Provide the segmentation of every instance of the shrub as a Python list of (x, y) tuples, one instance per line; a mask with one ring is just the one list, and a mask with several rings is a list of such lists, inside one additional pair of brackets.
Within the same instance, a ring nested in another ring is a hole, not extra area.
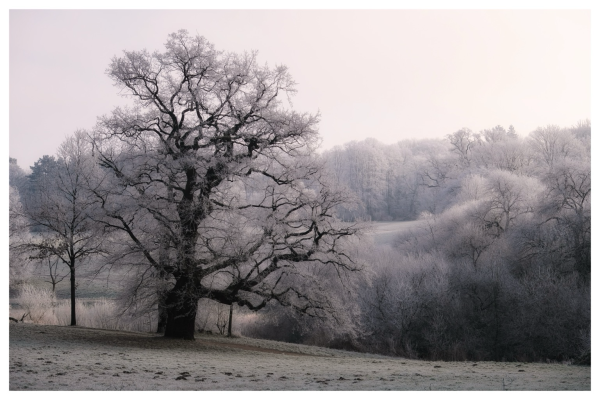
[[(75, 304), (77, 319), (77, 325), (93, 328), (108, 329), (116, 330), (119, 329), (126, 329), (125, 325), (121, 323), (117, 308), (113, 301), (102, 298), (93, 302), (77, 299)], [(70, 325), (70, 300), (62, 300), (56, 304), (55, 314), (59, 325)]]
[(29, 284), (24, 284), (20, 290), (16, 302), (19, 303), (28, 315), (27, 319), (38, 324), (56, 324), (56, 317), (53, 308), (56, 302), (53, 292), (48, 289), (43, 288), (39, 288)]

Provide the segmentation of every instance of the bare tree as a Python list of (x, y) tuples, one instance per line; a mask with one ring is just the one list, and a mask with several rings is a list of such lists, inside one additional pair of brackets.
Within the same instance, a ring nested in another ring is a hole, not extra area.
[(357, 229), (339, 224), (334, 217), (334, 209), (345, 200), (343, 193), (335, 189), (312, 154), (317, 138), (317, 116), (295, 113), (279, 100), (295, 93), (293, 80), (285, 67), (258, 66), (255, 53), (235, 54), (216, 51), (204, 38), (180, 31), (169, 36), (165, 52), (129, 51), (113, 59), (107, 72), (117, 86), (134, 99), (134, 108), (118, 108), (109, 116), (102, 118), (95, 135), (95, 150), (110, 179), (102, 191), (96, 191), (106, 212), (105, 225), (125, 233), (131, 247), (143, 255), (152, 273), (164, 276), (170, 285), (166, 296), (167, 322), (165, 337), (194, 338), (194, 324), (199, 298), (210, 298), (225, 304), (235, 303), (257, 311), (272, 300), (316, 316), (331, 311), (329, 299), (321, 291), (314, 291), (313, 262), (337, 270), (340, 277), (355, 269), (345, 251), (343, 238), (352, 235)]
[(9, 191), (9, 281), (11, 286), (21, 283), (25, 277), (29, 274), (28, 259), (23, 247), (31, 238), (29, 231), (27, 220), (24, 214), (17, 187), (10, 186)]
[(495, 222), (499, 224), (503, 231), (507, 231), (511, 222), (524, 214), (532, 213), (539, 197), (543, 189), (541, 182), (534, 178), (530, 177), (516, 175), (506, 171), (496, 170), (489, 173), (487, 179), (487, 195), (490, 201), (490, 211), (488, 217), (488, 223)]
[(64, 272), (63, 270), (60, 258), (55, 255), (52, 251), (49, 251), (48, 247), (42, 247), (36, 254), (30, 255), (30, 259), (35, 260), (39, 260), (40, 263), (39, 268), (48, 272), (42, 274), (46, 282), (50, 283), (52, 286), (52, 293), (55, 294), (57, 284), (61, 282), (70, 275), (70, 271)]
[(93, 255), (102, 253), (102, 234), (97, 230), (92, 217), (96, 207), (95, 198), (89, 190), (94, 184), (95, 162), (91, 155), (91, 148), (85, 132), (79, 131), (64, 141), (59, 149), (58, 165), (36, 183), (36, 192), (26, 203), (25, 208), (29, 218), (40, 230), (31, 240), (26, 247), (35, 255), (43, 254), (44, 257), (57, 257), (69, 268), (70, 274), (71, 308), (71, 325), (76, 325), (75, 301), (76, 279), (76, 271), (82, 261)]
[(26, 182), (27, 181), (27, 177), (25, 173), (21, 167), (17, 164), (17, 160), (9, 157), (9, 186), (16, 188), (20, 193)]
[(562, 253), (568, 256), (574, 260), (574, 268), (582, 279), (589, 282), (589, 278), (591, 271), (591, 178), (590, 159), (582, 156), (582, 160), (568, 160), (555, 164), (553, 171), (547, 174), (546, 179), (548, 187), (548, 196), (545, 200), (541, 215), (544, 217), (543, 224), (556, 224), (561, 233)]
[(576, 154), (581, 151), (581, 144), (575, 139), (574, 135), (567, 130), (555, 125), (550, 125), (545, 127), (539, 127), (529, 135), (528, 140), (533, 151), (537, 155), (540, 162), (546, 168), (552, 169), (558, 162)]
[(470, 166), (471, 162), (473, 148), (481, 143), (481, 139), (479, 135), (473, 133), (469, 128), (464, 128), (446, 136), (452, 146), (451, 150), (458, 156), (460, 164), (463, 168), (467, 168)]

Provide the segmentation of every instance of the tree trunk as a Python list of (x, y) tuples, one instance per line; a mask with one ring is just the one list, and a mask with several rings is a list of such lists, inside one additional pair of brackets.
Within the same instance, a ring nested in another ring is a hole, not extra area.
[(71, 326), (76, 326), (76, 321), (75, 300), (75, 292), (76, 288), (75, 283), (75, 268), (71, 267), (70, 270), (70, 287), (71, 291), (70, 295), (71, 307)]
[(234, 303), (230, 304), (229, 316), (228, 325), (228, 332), (227, 336), (230, 337), (232, 336), (232, 318), (233, 308), (233, 304)]
[[(165, 287), (167, 280), (167, 274), (164, 269), (163, 266), (169, 264), (169, 256), (168, 249), (170, 242), (168, 233), (163, 227), (162, 237), (159, 252), (159, 263), (161, 267), (158, 273), (158, 278), (161, 280), (157, 291), (158, 303), (158, 314), (157, 333), (164, 334), (166, 328), (168, 315), (167, 310), (167, 300), (168, 292)], [(169, 190), (169, 200), (173, 202), (173, 195), (172, 190)]]
[[(192, 188), (197, 184), (197, 171), (193, 168), (186, 168), (186, 188), (182, 194), (182, 198), (177, 207), (180, 224), (180, 243), (178, 247), (178, 269), (181, 274), (176, 279), (175, 286), (169, 292), (166, 298), (167, 316), (167, 325), (165, 329), (165, 337), (174, 338), (181, 338), (194, 341), (195, 320), (197, 312), (199, 297), (200, 282), (196, 282), (193, 274), (196, 269), (195, 251), (198, 235), (198, 222), (206, 217), (208, 201), (211, 187), (206, 182), (203, 186), (203, 195), (196, 205)], [(216, 185), (220, 180), (211, 166), (207, 172), (206, 180)]]
[(167, 304), (167, 300), (168, 292), (160, 292), (159, 290), (158, 297), (158, 320), (157, 329), (156, 333), (164, 334), (167, 324), (168, 317)]
[(194, 340), (195, 322), (198, 305), (198, 297), (195, 292), (193, 282), (189, 277), (180, 277), (177, 281), (173, 289), (171, 289), (166, 297), (166, 303), (167, 321), (164, 336), (170, 338), (176, 338), (190, 340)]

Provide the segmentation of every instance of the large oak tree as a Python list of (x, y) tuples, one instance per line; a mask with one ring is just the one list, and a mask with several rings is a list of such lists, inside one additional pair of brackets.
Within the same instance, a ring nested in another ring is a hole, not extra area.
[(128, 254), (136, 253), (144, 259), (148, 269), (139, 273), (138, 288), (151, 277), (164, 281), (157, 300), (166, 317), (165, 336), (192, 339), (199, 298), (210, 298), (225, 304), (235, 303), (257, 311), (273, 300), (319, 318), (340, 310), (327, 292), (327, 284), (319, 281), (322, 269), (335, 270), (336, 279), (346, 279), (348, 272), (356, 269), (344, 247), (345, 239), (357, 230), (337, 222), (334, 209), (346, 200), (345, 194), (332, 185), (313, 153), (318, 139), (318, 116), (296, 113), (286, 101), (295, 91), (295, 84), (285, 66), (270, 67), (257, 64), (256, 53), (235, 54), (217, 51), (206, 39), (180, 31), (169, 36), (164, 52), (128, 51), (112, 60), (107, 72), (118, 88), (133, 100), (133, 107), (117, 109), (101, 119), (95, 133), (95, 152), (107, 173), (106, 186), (96, 192), (106, 212), (104, 224), (124, 234)]

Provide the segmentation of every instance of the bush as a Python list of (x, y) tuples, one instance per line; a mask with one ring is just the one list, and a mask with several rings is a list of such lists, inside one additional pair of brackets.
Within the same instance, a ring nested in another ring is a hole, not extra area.
[[(127, 328), (120, 322), (115, 303), (111, 301), (103, 298), (92, 302), (85, 302), (77, 298), (75, 305), (77, 321), (77, 325), (91, 328), (110, 329), (114, 330)], [(70, 325), (70, 300), (62, 300), (56, 304), (55, 313), (58, 325)]]
[(56, 324), (57, 322), (53, 308), (56, 302), (56, 298), (51, 290), (42, 288), (39, 288), (29, 284), (24, 284), (20, 290), (16, 302), (20, 304), (27, 316), (26, 318), (34, 323), (41, 324)]
[[(76, 306), (77, 325), (92, 328), (146, 332), (156, 331), (156, 314), (133, 315), (123, 313), (116, 302), (112, 300), (103, 298), (91, 300), (76, 299)], [(25, 314), (24, 321), (29, 321), (37, 324), (50, 325), (70, 325), (71, 319), (70, 299), (58, 300), (51, 290), (34, 286), (30, 284), (26, 284), (21, 287), (18, 295), (14, 301), (17, 305), (11, 311), (11, 316), (18, 320)], [(21, 310), (17, 315), (17, 310)]]

